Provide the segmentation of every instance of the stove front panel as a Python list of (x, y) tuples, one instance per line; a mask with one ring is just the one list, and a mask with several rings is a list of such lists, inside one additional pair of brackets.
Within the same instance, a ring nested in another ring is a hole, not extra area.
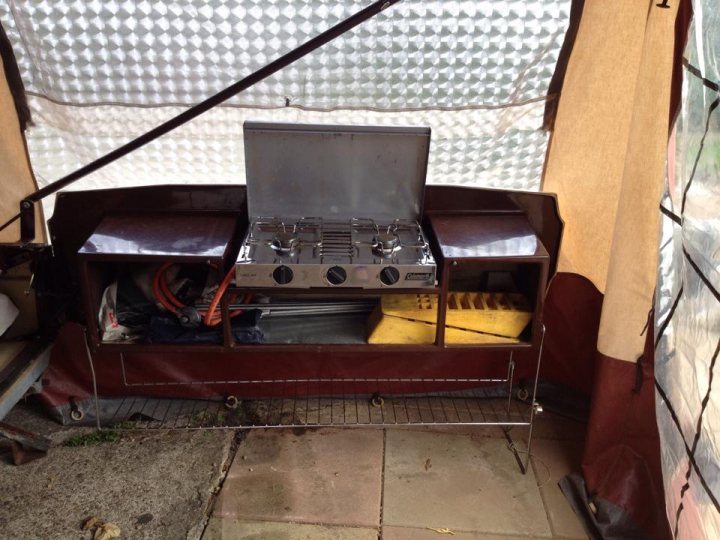
[(236, 283), (238, 287), (267, 288), (275, 287), (292, 289), (307, 288), (322, 288), (326, 289), (334, 287), (372, 289), (398, 289), (434, 287), (436, 278), (436, 265), (419, 264), (382, 265), (347, 264), (260, 264), (244, 260), (241, 254), (236, 266)]

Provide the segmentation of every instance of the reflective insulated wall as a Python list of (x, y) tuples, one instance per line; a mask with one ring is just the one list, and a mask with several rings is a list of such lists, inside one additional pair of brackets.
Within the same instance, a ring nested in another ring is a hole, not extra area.
[[(73, 189), (170, 183), (244, 183), (242, 124), (246, 119), (259, 121), (430, 126), (432, 130), (428, 183), (534, 190), (539, 186), (549, 135), (542, 129), (544, 112), (550, 83), (569, 21), (570, 0), (406, 0), (228, 102), (128, 157), (80, 181)], [(52, 0), (0, 0), (0, 20), (14, 46), (36, 124), (26, 133), (32, 162), (41, 186), (56, 179), (116, 147), (245, 76), (372, 2), (369, 0), (189, 0), (185, 2)]]
[(720, 539), (720, 387), (718, 360), (720, 349), (720, 112), (720, 13), (716, 0), (697, 0), (693, 2), (694, 16), (685, 52), (681, 109), (669, 151), (667, 191), (662, 203), (663, 225), (661, 244), (661, 260), (656, 297), (656, 406), (662, 444), (661, 449), (668, 518), (676, 539)]

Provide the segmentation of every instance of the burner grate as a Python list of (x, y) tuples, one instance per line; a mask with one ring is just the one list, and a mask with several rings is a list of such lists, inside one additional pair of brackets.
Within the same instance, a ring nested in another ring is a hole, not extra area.
[(321, 239), (319, 253), (320, 257), (339, 257), (352, 259), (355, 250), (352, 239), (352, 232), (349, 227), (329, 226), (326, 223), (321, 232)]

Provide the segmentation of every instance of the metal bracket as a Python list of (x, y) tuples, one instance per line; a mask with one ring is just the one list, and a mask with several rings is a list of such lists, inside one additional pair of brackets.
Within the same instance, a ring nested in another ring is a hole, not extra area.
[(34, 202), (30, 199), (23, 199), (20, 204), (20, 238), (22, 243), (29, 243), (33, 241), (35, 237), (35, 221)]
[(0, 422), (0, 438), (9, 439), (12, 452), (14, 465), (20, 465), (29, 461), (45, 456), (50, 447), (51, 441), (46, 437), (33, 433), (29, 432), (6, 423)]

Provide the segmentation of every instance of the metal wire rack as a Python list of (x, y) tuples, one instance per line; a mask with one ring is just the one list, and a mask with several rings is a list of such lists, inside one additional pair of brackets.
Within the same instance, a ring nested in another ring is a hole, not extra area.
[[(86, 348), (92, 376), (98, 429), (106, 428), (139, 430), (154, 429), (221, 429), (419, 426), (453, 425), (502, 427), (515, 454), (522, 473), (528, 469), (534, 415), (538, 409), (535, 400), (544, 333), (543, 327), (533, 385), (525, 400), (513, 399), (514, 362), (512, 351), (509, 355), (506, 375), (492, 378), (321, 378), (257, 380), (203, 380), (177, 381), (129, 380), (122, 352), (120, 358), (122, 384), (130, 390), (127, 397), (118, 399), (109, 414), (103, 414), (102, 427), (93, 358), (90, 348)], [(225, 394), (224, 399), (206, 400), (173, 399), (141, 396), (155, 393), (153, 387), (175, 387), (189, 385), (220, 385), (236, 394)], [(522, 459), (510, 437), (510, 428), (523, 427), (527, 429), (527, 451)]]
[(528, 405), (511, 399), (488, 397), (477, 391), (470, 391), (460, 395), (402, 395), (398, 396), (364, 395), (326, 397), (288, 394), (284, 396), (260, 399), (238, 399), (231, 395), (223, 401), (180, 400), (130, 397), (120, 400), (114, 413), (105, 425), (117, 428), (150, 429), (297, 428), (352, 426), (358, 427), (443, 425), (465, 425), (530, 426)]

